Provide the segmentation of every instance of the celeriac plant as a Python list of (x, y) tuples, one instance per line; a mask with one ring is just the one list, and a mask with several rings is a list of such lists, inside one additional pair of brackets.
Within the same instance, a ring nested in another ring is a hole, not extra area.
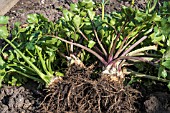
[[(64, 75), (58, 71), (61, 67), (60, 66), (69, 60), (70, 63), (78, 63), (78, 65), (86, 65), (89, 63), (93, 63), (97, 61), (102, 65), (102, 71), (103, 75), (109, 75), (109, 79), (112, 81), (119, 81), (124, 80), (125, 74), (129, 73), (127, 67), (130, 65), (135, 65), (141, 62), (145, 62), (152, 65), (157, 65), (160, 58), (162, 54), (157, 51), (160, 41), (156, 41), (158, 36), (154, 33), (157, 33), (156, 27), (160, 28), (159, 27), (162, 20), (162, 17), (156, 13), (143, 12), (139, 10), (125, 7), (122, 8), (121, 12), (113, 12), (109, 14), (105, 14), (103, 9), (101, 15), (96, 15), (96, 8), (98, 8), (92, 0), (84, 0), (75, 4), (71, 4), (69, 10), (63, 10), (63, 17), (56, 21), (56, 23), (50, 22), (45, 18), (41, 15), (35, 14), (28, 15), (28, 24), (22, 26), (16, 23), (14, 28), (11, 32), (12, 36), (12, 40), (9, 40), (8, 37), (10, 33), (6, 25), (7, 23), (7, 17), (0, 17), (0, 24), (4, 24), (0, 28), (0, 38), (7, 42), (5, 46), (1, 49), (0, 66), (1, 70), (0, 75), (0, 82), (12, 74), (19, 73), (19, 74), (42, 83), (45, 83), (48, 87), (54, 80), (62, 78), (55, 76)], [(9, 44), (13, 49), (6, 50), (6, 48)], [(102, 10), (104, 5), (103, 1)]]
[[(58, 22), (58, 29), (56, 36), (52, 36), (70, 45), (70, 48), (73, 48), (72, 51), (75, 59), (77, 54), (76, 47), (81, 48), (80, 53), (78, 54), (83, 54), (84, 50), (88, 52), (97, 57), (99, 61), (103, 64), (103, 74), (113, 75), (110, 77), (114, 78), (114, 76), (124, 78), (124, 74), (123, 69), (126, 65), (132, 65), (126, 61), (141, 62), (146, 62), (152, 64), (154, 59), (151, 55), (153, 51), (157, 50), (157, 46), (151, 41), (150, 36), (154, 31), (155, 24), (161, 20), (161, 17), (155, 13), (154, 14), (150, 14), (137, 10), (130, 8), (123, 7), (121, 12), (114, 12), (110, 14), (105, 14), (102, 11), (102, 15), (96, 15), (95, 8), (96, 7), (93, 1), (89, 0), (83, 1), (78, 4), (71, 4), (70, 10), (64, 10), (63, 13), (64, 17), (60, 18)], [(87, 55), (85, 54), (83, 57)]]

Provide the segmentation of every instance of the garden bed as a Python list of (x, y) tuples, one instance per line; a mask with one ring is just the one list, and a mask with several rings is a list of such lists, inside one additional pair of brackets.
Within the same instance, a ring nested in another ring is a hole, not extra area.
[[(101, 73), (94, 73), (96, 68), (100, 68), (95, 65), (95, 64), (84, 66), (76, 64), (64, 69), (65, 76), (60, 80), (55, 82), (57, 83), (46, 89), (45, 86), (41, 86), (34, 81), (29, 80), (21, 86), (8, 86), (4, 84), (0, 90), (0, 110), (2, 113), (11, 112), (37, 113), (46, 112), (54, 112), (59, 113), (63, 112), (84, 113), (96, 113), (100, 112), (105, 113), (115, 112), (132, 113), (136, 112), (159, 113), (170, 113), (170, 97), (169, 90), (166, 83), (151, 81), (145, 78), (143, 78), (138, 81), (126, 86), (118, 85), (106, 79), (101, 77)], [(28, 14), (34, 13), (38, 13), (43, 15), (51, 21), (55, 21), (63, 15), (59, 9), (62, 7), (69, 9), (71, 3), (75, 3), (77, 0), (37, 0), (39, 1), (31, 0), (21, 0), (5, 15), (10, 17), (9, 21), (9, 25), (13, 28), (15, 22), (19, 21), (23, 27), (27, 26), (26, 20)], [(105, 9), (107, 13), (114, 11), (120, 11), (123, 5), (130, 6), (131, 2), (115, 0), (111, 0), (110, 5), (109, 3)], [(146, 7), (146, 3), (144, 0), (135, 1), (133, 8), (143, 9)], [(127, 81), (130, 81), (130, 77), (126, 76)], [(98, 13), (102, 12), (99, 9), (97, 12)], [(0, 47), (4, 47), (2, 44)], [(154, 71), (154, 66), (152, 70)], [(1, 40), (3, 44), (3, 40)], [(7, 49), (11, 49), (10, 47)], [(146, 68), (148, 68), (146, 64)], [(95, 74), (95, 76), (91, 76)]]

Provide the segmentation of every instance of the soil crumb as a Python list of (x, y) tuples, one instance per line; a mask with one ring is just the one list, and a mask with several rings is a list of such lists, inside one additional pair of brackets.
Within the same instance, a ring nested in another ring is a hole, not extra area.
[(0, 88), (0, 113), (35, 113), (36, 109), (38, 109), (40, 101), (39, 103), (39, 101), (37, 97), (41, 97), (40, 96), (39, 94), (29, 90), (29, 89), (26, 88), (22, 86), (18, 87), (14, 86), (6, 86), (4, 84), (2, 88)]
[(156, 92), (152, 94), (149, 94), (151, 95), (147, 97), (149, 98), (144, 102), (145, 109), (147, 113), (170, 113), (170, 104), (169, 99), (170, 101), (170, 95), (166, 93), (160, 92)]

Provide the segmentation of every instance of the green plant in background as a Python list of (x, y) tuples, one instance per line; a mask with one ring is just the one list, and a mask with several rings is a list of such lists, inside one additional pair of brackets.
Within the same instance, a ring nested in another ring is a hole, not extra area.
[[(139, 10), (131, 8), (123, 7), (121, 12), (113, 12), (109, 15), (104, 13), (105, 0), (102, 1), (102, 15), (96, 15), (95, 8), (97, 7), (92, 0), (84, 0), (76, 4), (70, 4), (70, 9), (63, 10), (63, 17), (56, 21), (56, 23), (50, 22), (41, 15), (35, 14), (28, 15), (28, 22), (27, 26), (23, 28), (18, 24), (16, 23), (14, 28), (11, 32), (12, 36), (12, 40), (8, 40), (9, 32), (6, 25), (8, 18), (6, 17), (1, 17), (0, 20), (4, 25), (0, 27), (0, 38), (6, 41), (8, 43), (1, 50), (0, 64), (1, 72), (0, 80), (2, 81), (9, 76), (16, 73), (32, 79), (42, 83), (46, 83), (47, 86), (53, 82), (57, 76), (63, 74), (58, 71), (63, 66), (65, 62), (84, 64), (86, 65), (98, 61), (102, 66), (101, 71), (103, 75), (107, 75), (111, 81), (120, 81), (125, 79), (125, 74), (134, 74), (139, 77), (141, 77), (137, 70), (132, 70), (127, 67), (133, 65), (139, 69), (146, 63), (150, 65), (155, 66), (159, 73), (164, 73), (160, 76), (152, 76), (143, 74), (142, 77), (144, 77), (165, 82), (169, 82), (167, 76), (162, 77), (165, 72), (167, 73), (166, 69), (169, 65), (168, 48), (165, 43), (169, 44), (169, 32), (166, 28), (170, 20), (166, 19), (168, 15), (157, 13), (151, 8), (152, 10), (147, 12), (143, 12)], [(7, 45), (10, 45), (13, 49), (6, 50)], [(161, 61), (161, 67), (160, 64), (160, 59)]]
[[(26, 24), (26, 27), (22, 27), (19, 23), (16, 23), (12, 31), (10, 32), (13, 38), (12, 40), (8, 40), (9, 32), (6, 25), (8, 20), (9, 19), (3, 16), (2, 16), (0, 20), (2, 25), (3, 24), (5, 25), (0, 27), (0, 36), (3, 40), (7, 42), (7, 43), (1, 50), (1, 55), (0, 59), (1, 65), (1, 83), (4, 77), (9, 78), (13, 75), (12, 82), (16, 82), (14, 74), (18, 73), (17, 77), (22, 78), (27, 77), (36, 81), (43, 83), (49, 84), (52, 78), (53, 79), (57, 73), (58, 76), (59, 72), (53, 70), (57, 67), (57, 66), (59, 59), (57, 59), (56, 52), (57, 47), (60, 43), (60, 42), (53, 38), (48, 37), (44, 37), (44, 34), (54, 34), (55, 32), (55, 24), (52, 22), (48, 22), (48, 20), (41, 15), (34, 14), (30, 14), (29, 16), (28, 14), (28, 27)], [(9, 44), (13, 49), (6, 49)], [(21, 80), (17, 78), (19, 83), (23, 80), (21, 78)], [(7, 80), (8, 81), (11, 79)]]
[[(168, 58), (170, 58), (169, 54), (170, 50), (169, 52), (170, 46), (170, 32), (169, 28), (170, 22), (170, 2), (163, 2), (161, 5), (160, 3), (159, 10), (155, 10), (157, 11), (159, 15), (161, 15), (162, 18), (160, 22), (156, 24), (158, 25), (154, 27), (154, 28), (156, 32), (152, 34), (152, 39), (154, 39), (153, 41), (157, 43), (160, 47), (159, 51), (163, 54), (162, 60), (161, 58), (160, 60), (160, 64), (159, 68), (158, 77), (168, 79), (170, 78), (170, 71), (169, 73), (170, 65), (170, 61), (169, 63), (170, 59)], [(169, 81), (168, 87), (170, 88), (170, 83)]]
[(151, 13), (154, 9), (155, 11), (156, 6), (158, 2), (158, 0), (150, 0), (146, 1), (148, 2), (146, 6), (146, 13)]

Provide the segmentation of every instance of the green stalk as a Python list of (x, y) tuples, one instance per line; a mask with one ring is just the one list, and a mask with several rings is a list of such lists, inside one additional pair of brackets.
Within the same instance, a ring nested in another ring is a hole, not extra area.
[(105, 3), (104, 5), (104, 0), (103, 0), (102, 5), (102, 20), (104, 20), (104, 7)]
[(131, 3), (132, 6), (134, 6), (135, 0), (132, 0)]
[(33, 69), (28, 66), (25, 65), (19, 62), (16, 62), (20, 64), (9, 64), (6, 66), (13, 67), (18, 67), (23, 66), (29, 73), (29, 74), (33, 75), (37, 75)]
[(108, 56), (106, 51), (101, 41), (100, 41), (96, 31), (95, 26), (92, 20), (91, 21), (91, 22), (93, 30), (94, 33), (98, 43), (103, 52), (106, 58)]
[(12, 46), (14, 50), (16, 50), (17, 53), (30, 65), (33, 69), (34, 71), (35, 69), (35, 71), (44, 81), (45, 82), (47, 83), (45, 84), (49, 84), (50, 82), (50, 78), (41, 72), (30, 60), (29, 62), (29, 58), (28, 60), (27, 57), (18, 49), (17, 48), (14, 44), (10, 42), (11, 41), (6, 38), (3, 38), (6, 42)]
[(37, 78), (24, 73), (20, 71), (16, 70), (15, 71), (14, 67), (12, 71), (8, 71), (11, 72), (17, 72), (17, 73), (22, 75), (26, 77), (41, 83), (44, 82), (42, 80)]
[[(2, 49), (2, 53), (5, 49), (9, 44), (6, 44)], [(15, 37), (10, 41), (12, 42), (16, 39), (18, 38), (16, 37)]]
[(170, 80), (165, 79), (153, 76), (140, 73), (134, 71), (129, 69), (127, 69), (127, 74), (131, 74), (136, 76), (135, 77), (145, 78), (158, 81), (165, 82), (169, 83), (170, 81)]
[(42, 56), (42, 55), (38, 49), (38, 47), (39, 46), (35, 45), (35, 49), (38, 54), (40, 60), (43, 68), (47, 75), (52, 77), (53, 76), (47, 69), (46, 64)]
[[(147, 9), (146, 12), (148, 14), (148, 13), (151, 13), (155, 8), (158, 2), (158, 0), (154, 0), (154, 1), (153, 0), (149, 0), (146, 6)], [(153, 5), (152, 5), (152, 1), (153, 1)], [(152, 6), (151, 5), (152, 5)]]
[(53, 73), (51, 65), (51, 59), (47, 59), (46, 62), (47, 65), (48, 63), (47, 67), (50, 73), (52, 74)]
[[(155, 8), (158, 2), (158, 0), (154, 0), (154, 2), (152, 3), (154, 3), (152, 7), (150, 8), (149, 9), (149, 13), (151, 13)], [(151, 1), (149, 3), (151, 6)]]

